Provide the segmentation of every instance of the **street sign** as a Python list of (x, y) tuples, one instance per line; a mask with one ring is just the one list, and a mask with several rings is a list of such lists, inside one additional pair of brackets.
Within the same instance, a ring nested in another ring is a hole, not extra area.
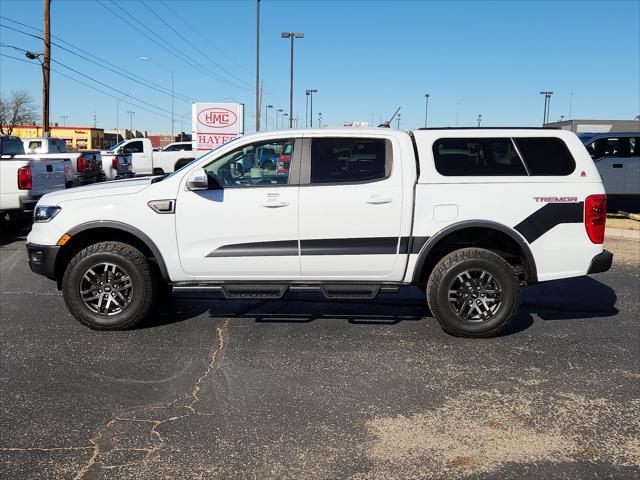
[(194, 150), (211, 150), (243, 134), (244, 134), (244, 105), (239, 103), (206, 103), (194, 102), (192, 105), (192, 138), (194, 145)]

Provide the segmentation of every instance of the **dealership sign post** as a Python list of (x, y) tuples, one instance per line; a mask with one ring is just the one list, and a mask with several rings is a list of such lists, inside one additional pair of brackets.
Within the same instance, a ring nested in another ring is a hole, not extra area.
[(237, 103), (200, 103), (194, 102), (192, 105), (192, 137), (194, 145), (194, 150), (211, 150), (243, 134), (244, 134), (244, 105)]

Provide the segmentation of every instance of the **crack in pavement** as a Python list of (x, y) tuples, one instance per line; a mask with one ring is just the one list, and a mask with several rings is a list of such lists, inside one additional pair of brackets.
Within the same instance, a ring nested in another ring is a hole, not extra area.
[[(143, 462), (147, 461), (153, 454), (165, 446), (167, 442), (163, 436), (157, 429), (165, 423), (176, 421), (197, 413), (195, 406), (200, 400), (198, 395), (204, 382), (211, 373), (224, 346), (229, 319), (227, 317), (222, 325), (216, 328), (216, 335), (217, 341), (209, 355), (209, 364), (202, 374), (193, 382), (190, 391), (168, 402), (161, 404), (141, 406), (129, 410), (116, 415), (97, 431), (95, 435), (89, 440), (91, 446), (82, 448), (94, 450), (85, 464), (74, 476), (74, 480), (82, 480), (92, 468), (98, 464), (98, 457), (102, 454), (107, 454), (120, 451), (144, 453)], [(118, 433), (117, 428), (119, 424), (125, 427), (129, 424), (148, 424), (152, 427), (145, 432), (153, 437), (153, 441), (147, 447), (128, 447), (118, 448), (113, 446), (109, 448), (111, 443), (118, 440), (114, 438)], [(171, 414), (167, 411), (164, 416), (149, 415), (152, 418), (138, 418), (146, 412), (151, 414), (155, 410), (163, 411), (173, 407), (182, 410), (181, 414)], [(110, 469), (132, 464), (131, 463), (116, 465), (105, 465), (101, 468)], [(110, 434), (109, 429), (115, 430)]]

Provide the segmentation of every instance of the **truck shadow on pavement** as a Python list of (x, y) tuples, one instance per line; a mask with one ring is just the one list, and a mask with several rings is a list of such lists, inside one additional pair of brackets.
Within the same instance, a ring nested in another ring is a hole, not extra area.
[[(281, 300), (227, 300), (218, 295), (186, 294), (177, 295), (167, 301), (162, 313), (152, 322), (147, 323), (143, 328), (178, 322), (206, 313), (212, 318), (250, 319), (257, 323), (308, 323), (322, 319), (342, 320), (355, 325), (393, 325), (406, 321), (418, 321), (431, 316), (423, 294), (418, 288), (406, 287), (397, 295), (380, 294), (376, 300), (357, 300), (345, 301), (327, 300), (320, 294), (304, 293), (289, 293)], [(546, 321), (593, 319), (614, 316), (619, 312), (615, 306), (617, 297), (613, 289), (592, 277), (577, 277), (528, 287), (524, 290), (519, 314), (501, 336), (517, 334), (531, 327), (536, 318)]]

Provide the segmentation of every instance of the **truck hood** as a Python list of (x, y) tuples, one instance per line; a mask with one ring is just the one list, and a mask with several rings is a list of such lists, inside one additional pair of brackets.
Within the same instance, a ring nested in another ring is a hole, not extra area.
[(43, 196), (38, 203), (41, 205), (57, 205), (62, 202), (105, 196), (133, 194), (141, 191), (150, 185), (153, 177), (145, 177), (141, 178), (136, 178), (104, 182), (52, 192)]

